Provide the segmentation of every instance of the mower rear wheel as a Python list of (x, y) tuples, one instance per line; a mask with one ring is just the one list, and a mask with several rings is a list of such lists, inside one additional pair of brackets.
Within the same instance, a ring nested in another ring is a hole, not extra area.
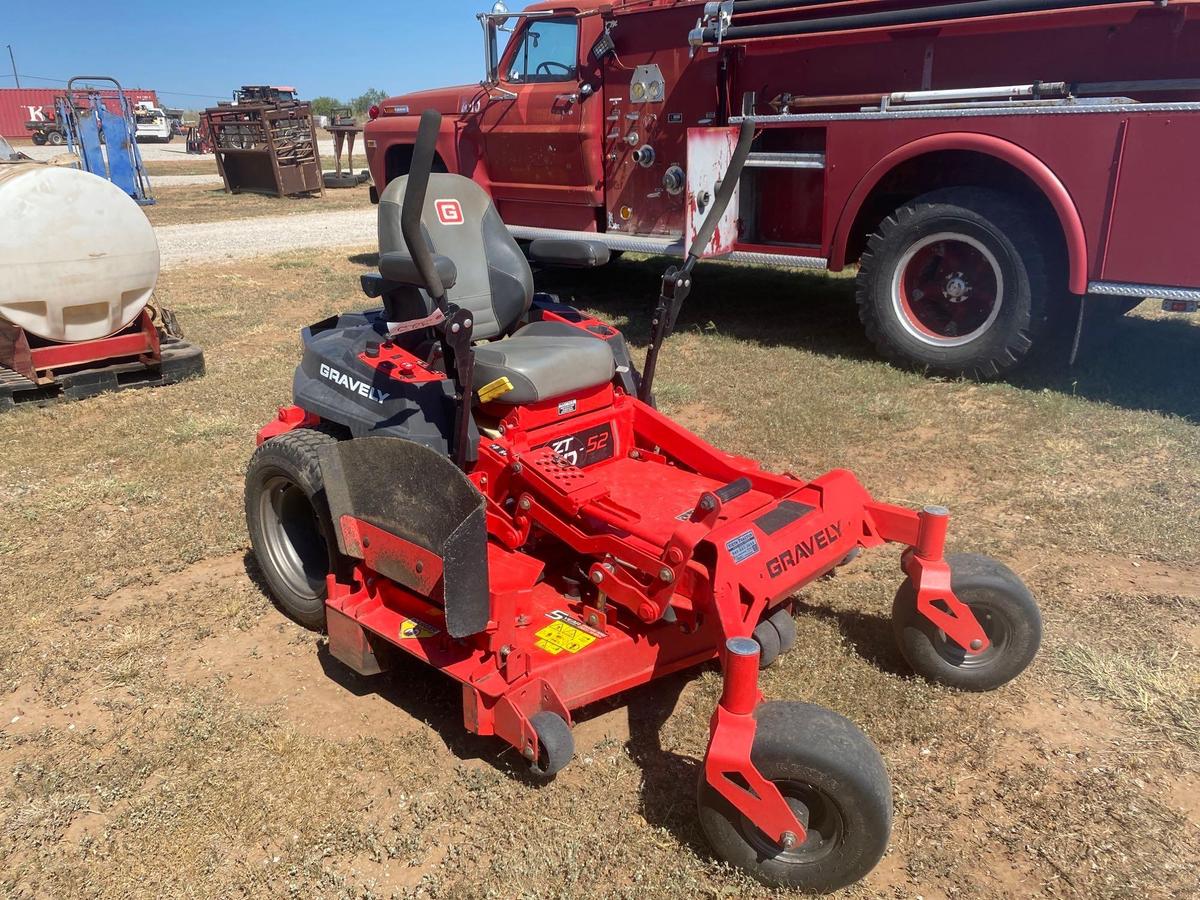
[(757, 625), (752, 634), (753, 639), (760, 645), (759, 669), (765, 669), (774, 663), (781, 653), (782, 648), (780, 634), (769, 618), (763, 620)]
[(530, 723), (537, 736), (539, 745), (538, 752), (529, 765), (534, 776), (540, 779), (549, 779), (568, 764), (574, 753), (574, 740), (570, 727), (562, 717), (552, 711), (541, 711), (530, 718)]
[(769, 886), (823, 893), (833, 891), (859, 880), (875, 866), (885, 851), (890, 835), (892, 810), (890, 782), (883, 761), (873, 744), (852, 722), (826, 708), (800, 702), (771, 702), (760, 705), (755, 715), (758, 722), (750, 759), (759, 771), (777, 787), (808, 832), (804, 842), (786, 849), (758, 829), (711, 786), (701, 771), (698, 795), (700, 824), (713, 847), (722, 858)]
[(893, 605), (893, 628), (901, 653), (917, 674), (931, 681), (966, 691), (987, 691), (1000, 687), (1020, 674), (1032, 661), (1040, 645), (1042, 626), (1040, 610), (1030, 591), (1016, 574), (1001, 563), (986, 556), (964, 553), (946, 557), (951, 570), (951, 586), (956, 596), (972, 610), (989, 640), (989, 646), (978, 654), (964, 651), (917, 610), (915, 588), (907, 579), (897, 593)]
[(245, 503), (247, 523), (254, 552), (274, 598), (288, 615), (309, 628), (320, 629), (325, 625), (326, 576), (333, 570), (339, 559), (336, 537), (330, 518), (318, 458), (319, 449), (337, 442), (335, 435), (318, 429), (300, 428), (268, 440), (257, 449), (248, 467), (245, 485)]

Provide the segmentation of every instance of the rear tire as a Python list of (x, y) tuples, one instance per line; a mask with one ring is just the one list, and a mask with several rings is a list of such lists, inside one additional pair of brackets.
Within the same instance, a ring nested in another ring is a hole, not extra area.
[(61, 146), (66, 143), (65, 137), (61, 132), (51, 131), (46, 136), (46, 142), (54, 146)]
[(307, 627), (320, 630), (325, 624), (326, 576), (342, 564), (326, 498), (318, 460), (319, 449), (337, 442), (336, 436), (323, 430), (302, 428), (272, 438), (258, 447), (249, 464), (245, 484), (245, 505), (247, 524), (254, 553), (274, 599), (288, 616)]
[(892, 815), (891, 786), (882, 758), (870, 740), (850, 721), (826, 708), (800, 702), (773, 702), (761, 704), (755, 714), (757, 726), (750, 758), (762, 775), (777, 786), (808, 831), (806, 841), (786, 851), (752, 824), (709, 784), (701, 770), (698, 794), (699, 819), (704, 833), (719, 856), (769, 886), (821, 893), (831, 892), (861, 879), (875, 867), (888, 845)]
[(1047, 300), (1051, 293), (1046, 256), (1043, 249), (1044, 232), (1025, 206), (1008, 195), (985, 188), (954, 187), (928, 193), (895, 211), (883, 221), (862, 255), (857, 282), (857, 305), (867, 335), (883, 356), (897, 364), (948, 376), (991, 379), (1020, 363), (1047, 327)]
[(34, 132), (31, 137), (33, 143), (38, 146), (42, 146), (46, 144), (46, 136), (38, 132)]

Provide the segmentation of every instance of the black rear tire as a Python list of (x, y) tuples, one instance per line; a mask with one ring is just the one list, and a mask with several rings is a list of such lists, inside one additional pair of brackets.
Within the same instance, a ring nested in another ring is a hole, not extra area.
[(60, 132), (56, 131), (51, 131), (46, 136), (46, 140), (50, 145), (57, 146), (63, 146), (66, 142), (65, 136)]
[(47, 141), (45, 135), (39, 132), (36, 132), (32, 134), (31, 138), (34, 144), (38, 146), (44, 146)]
[(274, 599), (288, 616), (307, 627), (320, 630), (325, 624), (326, 576), (343, 564), (328, 508), (318, 457), (321, 448), (337, 442), (338, 438), (326, 430), (302, 428), (274, 437), (258, 447), (248, 466), (245, 484), (245, 505), (247, 524), (254, 552)]
[(870, 239), (861, 259), (856, 292), (859, 315), (868, 336), (884, 357), (899, 365), (950, 376), (991, 379), (1022, 362), (1046, 330), (1048, 303), (1052, 290), (1044, 244), (1049, 233), (1020, 201), (998, 191), (974, 187), (953, 187), (927, 193), (889, 215)]
[(893, 628), (900, 651), (917, 674), (931, 681), (962, 690), (979, 692), (993, 690), (1012, 680), (1028, 667), (1039, 650), (1042, 630), (1041, 614), (1034, 597), (1018, 576), (1000, 562), (983, 555), (964, 553), (947, 556), (951, 572), (951, 587), (958, 599), (967, 605), (980, 621), (992, 645), (979, 654), (970, 654), (946, 638), (943, 632), (917, 610), (915, 587), (907, 579), (897, 593), (893, 605)]
[(883, 761), (873, 744), (853, 723), (830, 710), (803, 702), (774, 702), (761, 704), (756, 712), (757, 726), (751, 757), (756, 768), (779, 789), (809, 832), (806, 841), (786, 851), (751, 823), (700, 776), (698, 795), (699, 818), (703, 830), (718, 855), (768, 886), (822, 893), (833, 891), (862, 879), (879, 862), (889, 842), (892, 815), (891, 786)]

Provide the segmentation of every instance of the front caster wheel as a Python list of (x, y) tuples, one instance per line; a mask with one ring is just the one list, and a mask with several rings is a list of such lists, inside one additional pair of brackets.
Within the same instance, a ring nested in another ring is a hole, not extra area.
[(1042, 627), (1040, 611), (1031, 593), (1018, 576), (1000, 562), (978, 554), (955, 554), (946, 558), (951, 570), (951, 585), (956, 596), (969, 607), (980, 623), (990, 642), (986, 650), (973, 654), (963, 650), (917, 610), (915, 588), (906, 580), (897, 593), (893, 605), (893, 627), (901, 653), (917, 674), (931, 681), (967, 691), (985, 691), (997, 688), (1019, 675), (1032, 661), (1040, 645)]
[(764, 776), (777, 786), (807, 831), (806, 841), (786, 850), (764, 834), (709, 785), (702, 772), (698, 792), (699, 819), (704, 832), (718, 855), (769, 886), (823, 893), (836, 890), (863, 878), (881, 859), (890, 835), (892, 811), (890, 782), (879, 753), (867, 737), (847, 719), (827, 709), (802, 702), (773, 702), (760, 705), (756, 712), (757, 728), (751, 755), (752, 762)]

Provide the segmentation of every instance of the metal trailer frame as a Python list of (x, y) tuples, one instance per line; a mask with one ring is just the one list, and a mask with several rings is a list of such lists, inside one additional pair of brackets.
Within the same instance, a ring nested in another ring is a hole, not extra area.
[(282, 101), (277, 103), (257, 102), (235, 105), (222, 105), (205, 110), (203, 119), (226, 191), (235, 194), (243, 191), (268, 194), (280, 197), (313, 194), (325, 195), (315, 127), (309, 104), (292, 101)]

